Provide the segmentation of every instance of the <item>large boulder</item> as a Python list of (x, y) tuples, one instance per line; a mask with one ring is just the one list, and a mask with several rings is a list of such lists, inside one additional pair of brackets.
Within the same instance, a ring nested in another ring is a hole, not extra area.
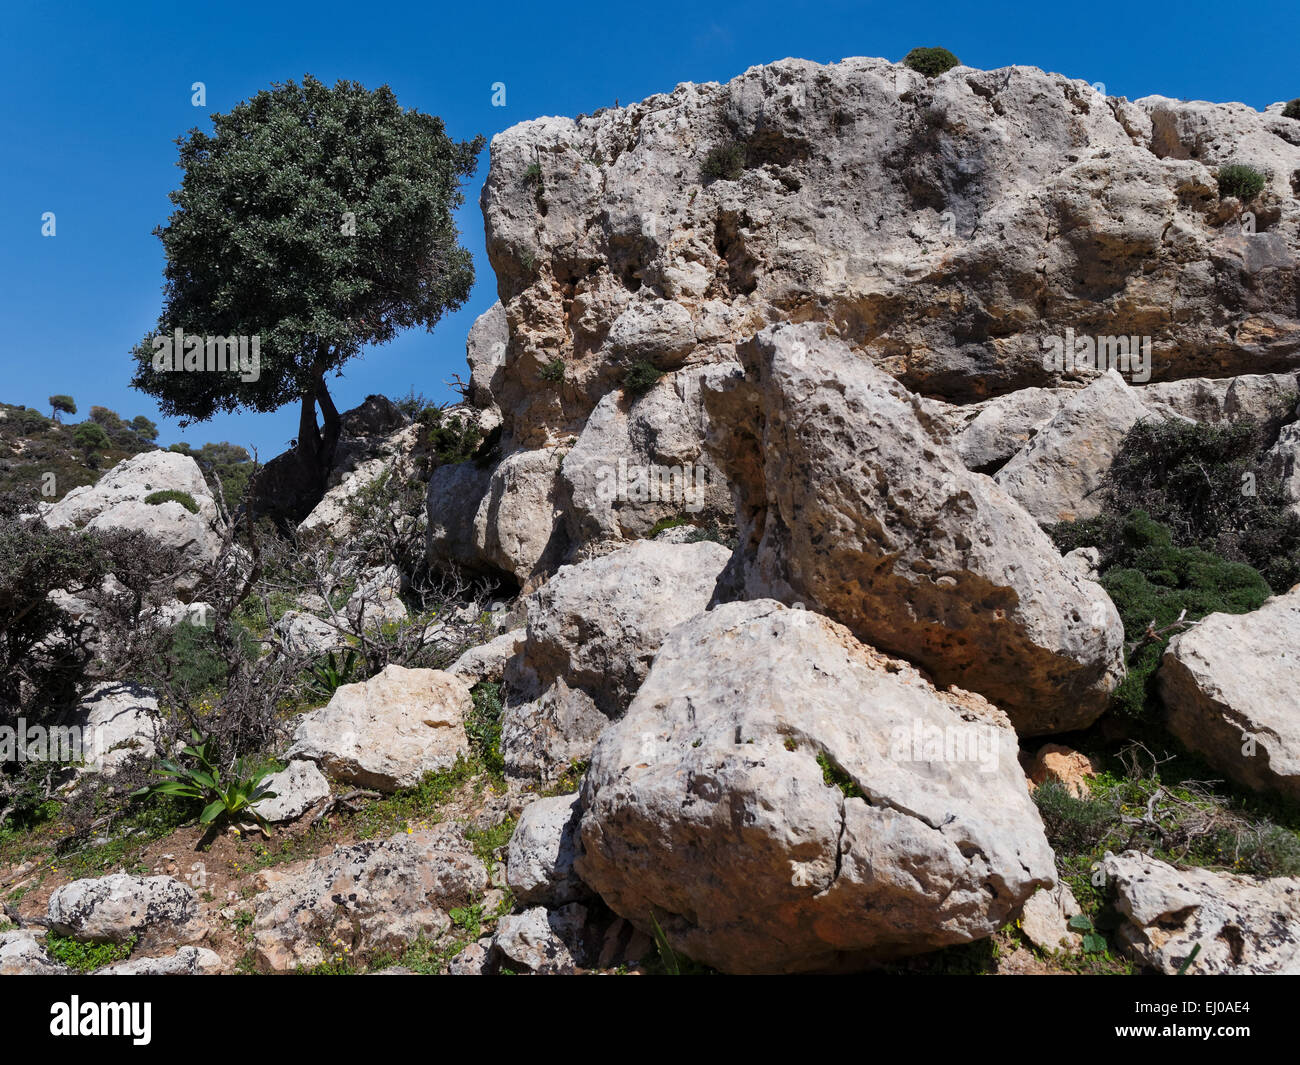
[(603, 556), (563, 568), (528, 599), (526, 635), (519, 666), (531, 673), (530, 682), (545, 689), (560, 677), (571, 687), (586, 691), (605, 715), (618, 715), (636, 692), (668, 631), (706, 608), (731, 552), (711, 541), (680, 545), (641, 540)]
[(762, 600), (719, 606), (672, 631), (625, 717), (601, 736), (582, 786), (581, 852), (575, 869), (613, 910), (648, 932), (653, 914), (675, 950), (727, 972), (782, 972), (843, 969), (989, 936), (1015, 915), (1037, 889), (1055, 883), (1054, 861), (1017, 760), (1017, 740), (1004, 714), (972, 692), (938, 689), (913, 667), (860, 644), (845, 628), (819, 615)]
[(279, 823), (295, 820), (330, 795), (329, 783), (315, 763), (304, 759), (294, 759), (284, 769), (267, 777), (262, 783), (274, 797), (265, 799), (254, 805), (253, 809), (269, 823)]
[(540, 696), (522, 701), (517, 695), (510, 698), (502, 712), (500, 745), (507, 776), (532, 781), (549, 782), (559, 777), (576, 764), (587, 761), (598, 738), (611, 720), (599, 709), (590, 695), (582, 689), (569, 687), (563, 677), (558, 677)]
[(468, 687), (462, 680), (442, 671), (391, 666), (366, 682), (344, 685), (337, 689), (326, 706), (300, 716), (287, 758), (313, 760), (332, 778), (388, 793), (415, 786), (425, 774), (450, 768), (469, 748), (462, 720), (473, 704)]
[(1115, 907), (1125, 919), (1116, 932), (1121, 944), (1141, 963), (1169, 976), (1188, 963), (1188, 974), (1231, 975), (1300, 974), (1300, 942), (1293, 931), (1300, 922), (1300, 879), (1249, 877), (1198, 869), (1178, 869), (1138, 851), (1126, 851), (1119, 855), (1107, 854), (1101, 866), (1109, 889), (1115, 895)]
[(526, 807), (520, 817), (507, 848), (506, 881), (518, 903), (531, 906), (540, 905), (554, 907), (589, 898), (591, 891), (581, 881), (574, 868), (577, 852), (577, 831), (582, 808), (575, 794), (539, 798)]
[[(175, 551), (186, 564), (176, 580), (177, 593), (187, 595), (196, 587), (201, 575), (217, 561), (221, 551), (224, 529), (216, 503), (196, 462), (188, 456), (168, 451), (147, 451), (123, 460), (106, 473), (95, 485), (75, 488), (56, 503), (42, 509), (45, 523), (56, 528), (74, 527), (106, 532), (138, 532), (164, 549)], [(194, 502), (195, 511), (175, 499), (151, 504), (145, 500), (163, 490), (184, 493)]]
[(341, 847), (321, 858), (262, 873), (265, 889), (254, 900), (253, 936), (258, 961), (264, 968), (278, 972), (316, 965), (332, 957), (358, 956), (370, 952), (399, 951), (422, 935), (434, 940), (452, 926), (446, 911), (474, 903), (488, 887), (487, 872), (456, 827), (442, 824), (432, 829), (399, 834), (387, 840), (372, 840)]
[(135, 936), (135, 949), (144, 952), (196, 942), (206, 936), (208, 930), (196, 895), (189, 887), (169, 876), (138, 877), (119, 873), (100, 878), (82, 879), (59, 886), (49, 898), (47, 917), (49, 927), (57, 933), (85, 942), (123, 944)]
[(1212, 614), (1171, 640), (1161, 662), (1158, 681), (1170, 732), (1215, 767), (1249, 788), (1272, 790), (1300, 799), (1300, 707), (1295, 699), (1300, 683), (1300, 593), (1299, 585), (1286, 594), (1270, 598), (1257, 610), (1244, 614)]
[(922, 665), (941, 685), (956, 684), (980, 692), (1005, 710), (1022, 734), (1048, 733), (1085, 727), (1101, 714), (1121, 672), (1123, 629), (1115, 608), (1099, 585), (1078, 576), (1022, 507), (987, 477), (970, 472), (951, 450), (937, 441), (916, 398), (870, 363), (810, 325), (773, 327), (742, 348), (747, 372), (715, 383), (705, 392), (718, 432), (710, 439), (735, 487), (741, 542), (735, 559), (740, 597), (766, 597), (807, 605), (847, 625), (860, 639)]
[(1100, 492), (1113, 462), (1121, 452), (1125, 436), (1140, 421), (1153, 416), (1138, 398), (1138, 391), (1130, 387), (1117, 372), (1112, 370), (1067, 400), (1047, 422), (1039, 426), (1031, 441), (997, 472), (995, 480), (1043, 525), (1095, 517), (1103, 510)]

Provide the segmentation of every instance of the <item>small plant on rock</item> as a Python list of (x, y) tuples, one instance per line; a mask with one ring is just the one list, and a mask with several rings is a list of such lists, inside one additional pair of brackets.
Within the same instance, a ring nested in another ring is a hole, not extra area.
[(1300, 120), (1300, 98), (1296, 98), (1288, 102), (1282, 112), (1283, 116), (1287, 118)]
[(1263, 191), (1266, 183), (1266, 175), (1252, 165), (1235, 163), (1220, 167), (1217, 177), (1220, 198), (1234, 197), (1243, 202), (1250, 202)]
[(904, 65), (923, 74), (928, 78), (933, 78), (960, 64), (960, 60), (950, 51), (941, 47), (919, 47), (911, 50), (903, 59)]
[(624, 378), (624, 388), (627, 393), (639, 396), (647, 391), (663, 376), (663, 372), (646, 360), (642, 359), (636, 361), (628, 370)]
[(130, 794), (134, 798), (168, 795), (205, 803), (199, 815), (200, 825), (215, 826), (223, 819), (233, 826), (252, 821), (268, 838), (270, 834), (266, 820), (252, 807), (262, 800), (277, 797), (261, 781), (272, 772), (269, 767), (247, 776), (242, 757), (236, 764), (231, 775), (224, 779), (216, 763), (217, 755), (211, 740), (204, 740), (196, 729), (191, 729), (191, 744), (183, 748), (181, 753), (198, 764), (189, 768), (164, 758), (154, 772), (166, 778), (159, 783), (143, 787)]
[(198, 503), (190, 493), (179, 490), (160, 490), (147, 495), (144, 500), (146, 504), (158, 506), (168, 502), (177, 502), (191, 513), (198, 513), (199, 509)]
[(709, 150), (704, 159), (701, 168), (702, 177), (706, 180), (737, 180), (743, 175), (746, 159), (745, 147), (738, 142), (732, 141)]
[(539, 371), (540, 378), (547, 383), (558, 384), (564, 380), (565, 372), (565, 364), (563, 358), (557, 357), (544, 364)]

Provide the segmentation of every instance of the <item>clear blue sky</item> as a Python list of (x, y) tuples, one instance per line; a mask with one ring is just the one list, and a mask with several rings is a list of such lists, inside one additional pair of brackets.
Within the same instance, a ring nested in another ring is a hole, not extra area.
[[(753, 65), (792, 56), (825, 62), (855, 55), (900, 59), (913, 45), (943, 44), (976, 68), (1029, 64), (1092, 82), (1131, 99), (1149, 94), (1263, 105), (1300, 95), (1300, 5), (1274, 0), (1243, 6), (1199, 3), (768, 3), (525, 3), (199, 3), (36, 3), (8, 0), (0, 22), (0, 400), (43, 408), (53, 391), (74, 394), (83, 413), (93, 404), (158, 418), (152, 399), (130, 389), (129, 349), (157, 322), (162, 286), (162, 248), (151, 231), (169, 215), (168, 192), (179, 184), (174, 138), (272, 83), (310, 73), (331, 84), (341, 77), (393, 88), (401, 104), (441, 116), (456, 139), (491, 134), (539, 114), (571, 115), (665, 91), (684, 81), (725, 81)], [(464, 339), (471, 322), (495, 299), (495, 280), (484, 256), (478, 193), (488, 164), (485, 150), (460, 218), (463, 240), (476, 256), (478, 278), (470, 303), (430, 334), (418, 329), (363, 355), (330, 385), (342, 410), (372, 393), (402, 394), (412, 385), (437, 399), (451, 398), (443, 382), (464, 369)], [(296, 433), (296, 413), (225, 415), (181, 433), (173, 422), (161, 421), (160, 442), (230, 440), (272, 456)], [(190, 85), (206, 83), (207, 108), (192, 107)], [(41, 237), (41, 214), (56, 212), (57, 236)], [(491, 85), (507, 85), (507, 107), (491, 107)]]

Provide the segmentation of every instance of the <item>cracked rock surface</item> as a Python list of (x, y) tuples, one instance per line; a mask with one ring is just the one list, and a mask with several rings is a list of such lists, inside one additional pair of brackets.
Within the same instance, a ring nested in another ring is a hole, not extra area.
[(1053, 857), (1016, 756), (1016, 739), (1004, 715), (981, 697), (957, 689), (938, 691), (917, 669), (859, 643), (845, 628), (817, 614), (760, 600), (722, 605), (673, 630), (628, 712), (597, 743), (583, 786), (578, 873), (615, 911), (646, 932), (653, 912), (675, 950), (730, 973), (836, 970), (977, 939), (994, 933), (1039, 887), (1055, 884)]

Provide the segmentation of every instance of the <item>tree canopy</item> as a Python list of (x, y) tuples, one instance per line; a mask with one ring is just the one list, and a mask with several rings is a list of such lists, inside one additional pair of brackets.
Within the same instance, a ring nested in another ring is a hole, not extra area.
[[(439, 118), (401, 107), (388, 86), (371, 91), (356, 82), (340, 81), (331, 89), (310, 75), (266, 89), (226, 114), (214, 114), (212, 134), (195, 129), (177, 141), (183, 177), (168, 224), (156, 230), (166, 254), (164, 301), (157, 331), (137, 346), (134, 386), (157, 398), (163, 414), (194, 422), (241, 408), (267, 411), (301, 401), (299, 452), (326, 463), (337, 439), (339, 420), (324, 380), (369, 344), (383, 343), (415, 324), (431, 330), (444, 313), (464, 304), (474, 278), (472, 256), (460, 245), (452, 211), (464, 202), (459, 182), (473, 174), (483, 138), (458, 143), (447, 136)], [(156, 337), (171, 336), (177, 328), (188, 337), (259, 337), (261, 370), (254, 381), (232, 372), (178, 372), (155, 368)], [(324, 425), (317, 428), (315, 408), (319, 402)]]

